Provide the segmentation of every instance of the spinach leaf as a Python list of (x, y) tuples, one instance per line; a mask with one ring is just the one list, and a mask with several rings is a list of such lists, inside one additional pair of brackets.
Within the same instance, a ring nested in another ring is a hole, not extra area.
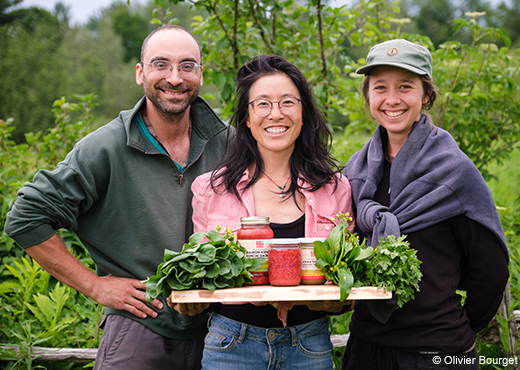
[(150, 277), (144, 281), (146, 285), (145, 300), (150, 301), (159, 296), (169, 296), (173, 290), (202, 289), (211, 290), (243, 286), (245, 284), (253, 282), (250, 270), (257, 269), (265, 262), (265, 258), (245, 258), (245, 248), (239, 244), (231, 230), (227, 229), (223, 235), (219, 232), (222, 228), (205, 233), (199, 232), (190, 236), (188, 243), (184, 244), (182, 252), (177, 252), (165, 249), (164, 256), (164, 261), (158, 266), (156, 275)]

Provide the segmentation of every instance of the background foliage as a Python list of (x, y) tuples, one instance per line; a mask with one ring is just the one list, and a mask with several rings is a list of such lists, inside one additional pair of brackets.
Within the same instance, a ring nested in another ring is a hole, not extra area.
[[(304, 71), (322, 110), (334, 130), (333, 154), (343, 163), (366, 142), (375, 126), (366, 113), (359, 87), (362, 78), (354, 73), (373, 44), (396, 37), (406, 38), (430, 48), (434, 59), (434, 79), (438, 88), (438, 99), (431, 113), (434, 122), (450, 132), (487, 179), (499, 209), (511, 252), (511, 282), (514, 303), (520, 302), (520, 201), (518, 197), (520, 116), (519, 87), (520, 60), (517, 49), (520, 32), (520, 0), (492, 7), (481, 0), (462, 0), (456, 3), (445, 0), (361, 1), (352, 6), (337, 7), (320, 0), (295, 1), (211, 0), (151, 0), (144, 7), (115, 1), (84, 25), (70, 26), (67, 6), (59, 3), (52, 13), (36, 8), (12, 9), (21, 0), (0, 0), (0, 259), (0, 343), (17, 344), (26, 355), (34, 345), (61, 347), (96, 347), (100, 336), (97, 327), (103, 311), (96, 303), (56, 281), (25, 255), (3, 231), (5, 217), (15, 198), (16, 192), (40, 168), (53, 168), (82, 136), (111, 119), (121, 110), (131, 108), (143, 93), (135, 83), (134, 73), (142, 41), (151, 29), (165, 23), (177, 23), (191, 30), (201, 41), (206, 86), (202, 93), (225, 120), (230, 117), (234, 104), (234, 80), (237, 69), (253, 56), (264, 53), (276, 53), (284, 56)], [(73, 233), (60, 230), (69, 249), (89, 268), (95, 268), (92, 261)], [(32, 368), (31, 358), (16, 359), (12, 353), (2, 353), (0, 357), (7, 368)], [(348, 314), (334, 319), (334, 331), (341, 334), (348, 331)], [(45, 364), (47, 369), (82, 368), (71, 364)], [(491, 349), (481, 344), (480, 350), (501, 352), (500, 347)]]

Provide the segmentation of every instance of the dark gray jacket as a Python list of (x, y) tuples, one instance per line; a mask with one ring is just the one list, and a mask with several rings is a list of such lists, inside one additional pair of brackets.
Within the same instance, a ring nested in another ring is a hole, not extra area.
[[(54, 171), (41, 170), (35, 176), (32, 183), (28, 183), (19, 191), (17, 199), (7, 218), (5, 230), (23, 249), (51, 238), (57, 228), (65, 228), (76, 233), (95, 261), (98, 275), (111, 275), (143, 280), (156, 273), (157, 265), (163, 260), (164, 248), (179, 251), (193, 231), (190, 184), (198, 175), (212, 170), (220, 159), (231, 128), (221, 120), (203, 99), (198, 98), (191, 107), (192, 130), (190, 151), (187, 169), (181, 174), (172, 159), (158, 150), (137, 128), (136, 115), (145, 101), (144, 97), (132, 110), (122, 111), (116, 119), (80, 140)], [(130, 313), (108, 309), (106, 313), (117, 313), (139, 321), (154, 331), (164, 336), (177, 339), (190, 339), (203, 335), (206, 330), (206, 316), (201, 314), (196, 318), (179, 315), (165, 305), (158, 318), (139, 319)]]

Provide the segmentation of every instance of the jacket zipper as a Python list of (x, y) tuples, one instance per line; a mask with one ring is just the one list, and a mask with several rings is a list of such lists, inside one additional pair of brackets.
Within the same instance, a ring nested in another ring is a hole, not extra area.
[(179, 172), (179, 178), (180, 186), (183, 186), (184, 180), (184, 172), (188, 170), (201, 156), (206, 146), (208, 141), (206, 141), (203, 146), (199, 154), (194, 160), (194, 161), (189, 164), (185, 169), (183, 173), (180, 172), (177, 167), (174, 160), (170, 158), (178, 172)]

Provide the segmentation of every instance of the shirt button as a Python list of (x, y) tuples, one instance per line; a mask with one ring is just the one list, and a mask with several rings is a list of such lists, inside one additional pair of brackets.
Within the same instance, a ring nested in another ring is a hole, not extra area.
[(326, 230), (330, 230), (330, 226), (328, 225), (326, 225), (325, 228)]
[(268, 338), (272, 340), (276, 337), (276, 334), (273, 332), (269, 332), (268, 334)]
[(309, 199), (309, 203), (312, 204), (314, 203), (314, 200), (313, 199)]

